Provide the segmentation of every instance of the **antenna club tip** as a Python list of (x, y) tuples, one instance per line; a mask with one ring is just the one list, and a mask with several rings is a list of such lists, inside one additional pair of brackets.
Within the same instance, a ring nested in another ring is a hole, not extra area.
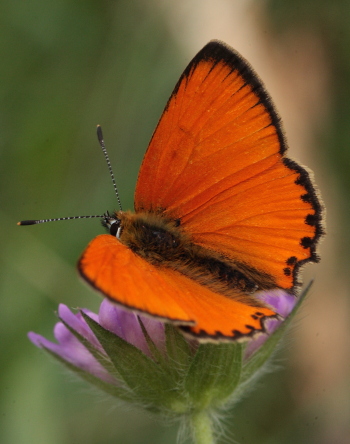
[(101, 146), (102, 146), (103, 142), (103, 137), (102, 130), (100, 125), (97, 125), (97, 134), (98, 140)]
[(17, 222), (18, 227), (19, 226), (26, 225), (33, 225), (37, 223), (39, 223), (35, 220), (25, 220), (23, 221)]

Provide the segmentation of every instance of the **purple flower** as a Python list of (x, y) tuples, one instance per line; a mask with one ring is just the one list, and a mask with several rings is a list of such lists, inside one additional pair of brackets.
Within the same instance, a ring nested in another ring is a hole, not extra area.
[(273, 309), (281, 318), (270, 318), (265, 321), (265, 325), (266, 333), (260, 334), (248, 343), (245, 350), (244, 359), (246, 360), (250, 358), (255, 351), (263, 345), (268, 338), (282, 323), (284, 319), (288, 317), (297, 302), (297, 298), (295, 296), (280, 289), (279, 289), (256, 293), (255, 296), (257, 298)]
[[(74, 330), (87, 341), (103, 356), (108, 360), (107, 355), (80, 312), (73, 314), (66, 305), (60, 303), (58, 311), (58, 316), (64, 322), (58, 322), (54, 328), (54, 336), (58, 343), (53, 343), (42, 336), (33, 332), (29, 332), (28, 336), (32, 343), (41, 348), (45, 348), (69, 363), (89, 373), (106, 382), (117, 386), (120, 382), (104, 368), (90, 352), (64, 324), (65, 323)], [(139, 317), (145, 327), (149, 335), (159, 350), (164, 350), (165, 346), (165, 339), (164, 326), (161, 322), (142, 316), (138, 316), (131, 312), (124, 310), (104, 299), (100, 306), (99, 315), (93, 313), (86, 309), (81, 310), (87, 315), (106, 329), (114, 333), (139, 349), (147, 356), (151, 356), (150, 351), (139, 321)]]
[(297, 310), (292, 311), (297, 299), (282, 289), (259, 293), (255, 296), (272, 308), (279, 316), (265, 320), (265, 332), (257, 335), (247, 343), (234, 342), (200, 344), (195, 339), (188, 341), (175, 326), (164, 324), (154, 319), (122, 309), (105, 299), (101, 304), (98, 316), (86, 309), (74, 314), (64, 304), (59, 306), (58, 314), (60, 319), (54, 329), (55, 343), (33, 332), (28, 333), (29, 339), (37, 346), (48, 351), (81, 377), (107, 393), (122, 400), (145, 408), (164, 417), (181, 419), (187, 424), (190, 417), (190, 424), (201, 422), (203, 415), (207, 418), (210, 411), (210, 425), (215, 413), (221, 414), (221, 408), (226, 409), (229, 404), (234, 404), (254, 383), (268, 359), (284, 333), (286, 327)]
[[(58, 322), (54, 328), (54, 336), (58, 343), (51, 342), (42, 336), (32, 332), (28, 333), (28, 337), (35, 346), (47, 349), (74, 366), (83, 370), (110, 384), (118, 385), (119, 381), (99, 362), (83, 344), (64, 324), (65, 323), (82, 337), (102, 356), (109, 360), (108, 356), (96, 337), (86, 322), (81, 312), (73, 314), (66, 305), (60, 304), (58, 311), (59, 318), (64, 322)], [(140, 319), (148, 334), (157, 348), (165, 355), (166, 353), (164, 324), (155, 320), (120, 308), (116, 305), (104, 299), (100, 307), (98, 315), (86, 309), (81, 311), (103, 327), (138, 348), (148, 357), (153, 357), (140, 324)], [(264, 343), (290, 313), (296, 302), (296, 297), (279, 289), (265, 292), (260, 292), (255, 295), (280, 315), (280, 318), (272, 318), (265, 321), (266, 332), (255, 337), (247, 345), (244, 356), (245, 361), (251, 357)]]

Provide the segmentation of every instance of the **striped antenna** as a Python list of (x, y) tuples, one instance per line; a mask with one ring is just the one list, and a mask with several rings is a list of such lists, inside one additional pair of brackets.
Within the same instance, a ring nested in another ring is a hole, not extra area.
[(78, 219), (93, 218), (102, 218), (105, 216), (101, 215), (91, 215), (89, 216), (78, 216), (66, 217), (50, 219), (38, 220), (26, 220), (18, 222), (17, 225), (31, 225), (49, 222), (52, 222), (66, 220)]
[(103, 137), (102, 130), (100, 125), (97, 125), (97, 136), (108, 166), (109, 171), (113, 184), (113, 185), (117, 199), (120, 210), (122, 211), (122, 208), (120, 199), (114, 176), (111, 165), (110, 161), (105, 145)]

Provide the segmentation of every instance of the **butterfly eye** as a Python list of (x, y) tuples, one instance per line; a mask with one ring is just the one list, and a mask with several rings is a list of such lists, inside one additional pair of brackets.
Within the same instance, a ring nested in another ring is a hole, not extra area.
[(110, 234), (118, 238), (118, 239), (120, 238), (121, 230), (120, 220), (118, 219), (113, 222), (109, 222), (109, 228)]
[(112, 217), (108, 211), (103, 215), (102, 225), (109, 230), (109, 231), (111, 235), (117, 237), (119, 240), (121, 233), (122, 230), (121, 225), (121, 220), (114, 215)]

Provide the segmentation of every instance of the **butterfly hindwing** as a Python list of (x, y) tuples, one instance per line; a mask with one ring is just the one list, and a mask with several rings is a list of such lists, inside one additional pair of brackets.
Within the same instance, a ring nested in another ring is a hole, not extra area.
[(273, 311), (265, 307), (253, 307), (213, 292), (204, 286), (174, 270), (168, 268), (156, 267), (135, 254), (112, 235), (100, 235), (91, 241), (81, 258), (78, 267), (81, 274), (90, 284), (109, 298), (127, 308), (165, 320), (170, 321), (188, 333), (204, 339), (239, 339), (243, 337), (248, 337), (255, 333), (264, 331), (264, 318), (276, 315)]

